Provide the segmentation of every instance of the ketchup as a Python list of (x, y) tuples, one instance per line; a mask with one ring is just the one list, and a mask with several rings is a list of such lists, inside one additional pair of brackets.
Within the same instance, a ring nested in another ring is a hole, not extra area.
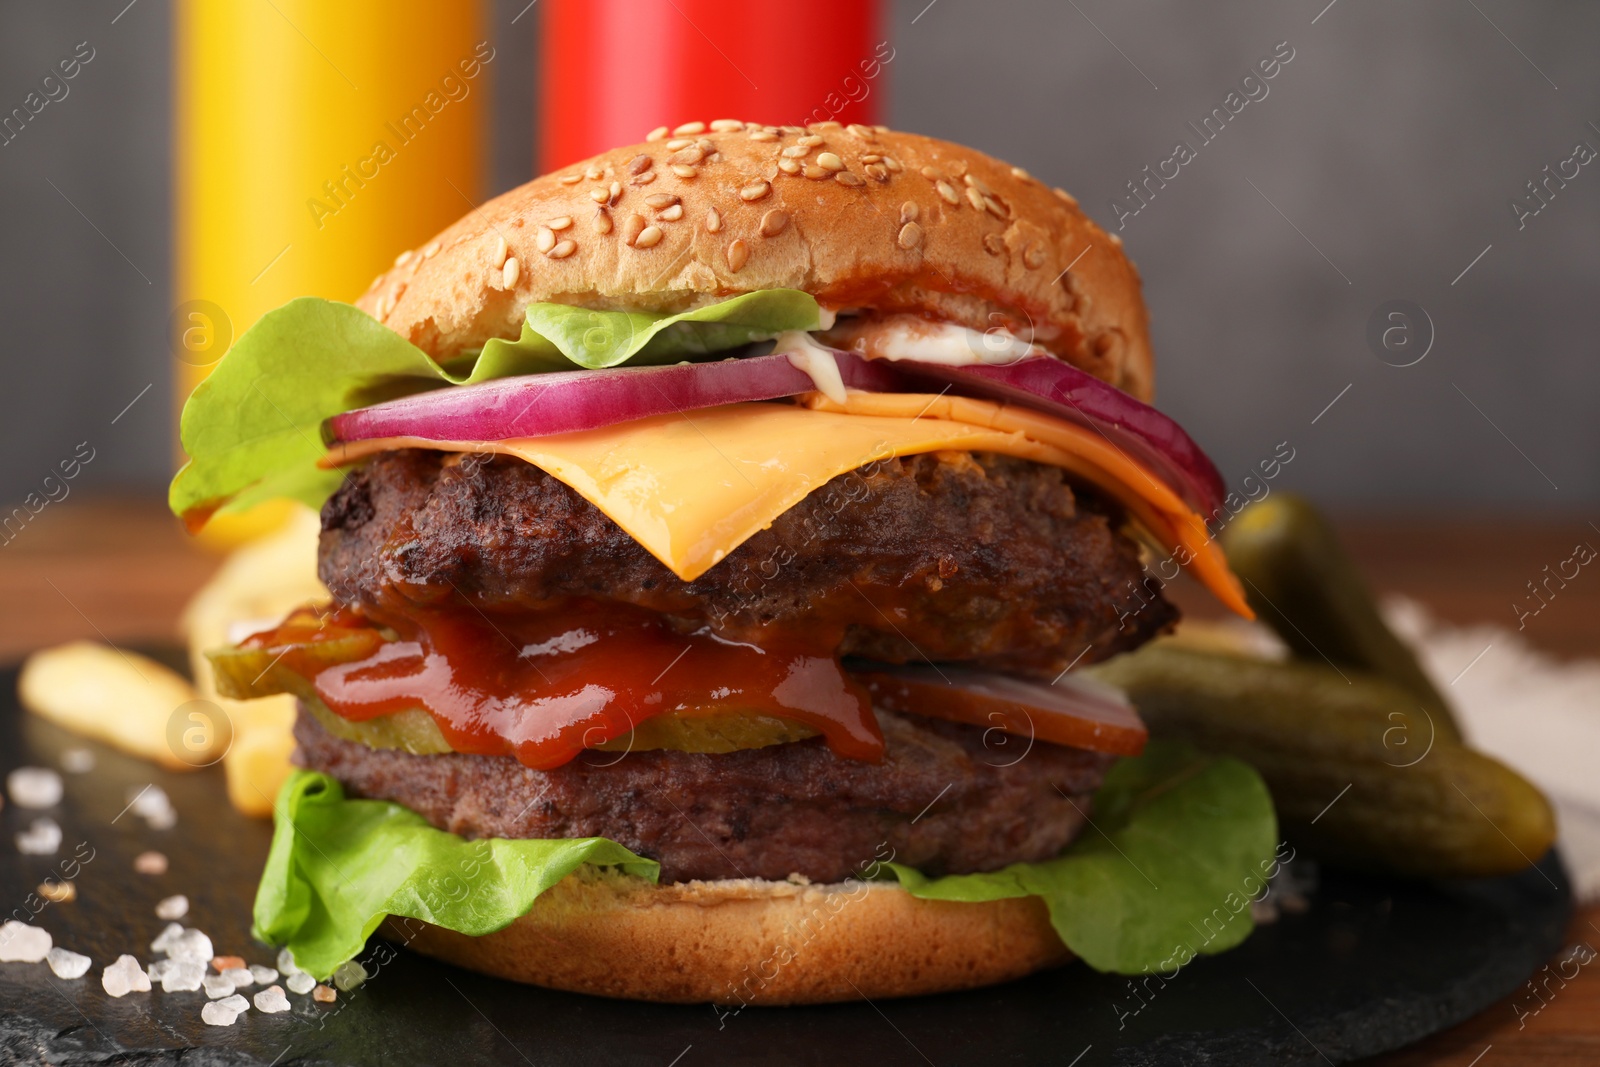
[[(645, 719), (671, 712), (690, 714), (744, 713), (793, 720), (815, 728), (840, 757), (876, 762), (883, 757), (883, 739), (864, 689), (846, 675), (833, 651), (784, 642), (761, 646), (722, 639), (707, 627), (680, 634), (661, 615), (628, 605), (575, 602), (552, 612), (490, 617), (470, 606), (337, 609), (319, 617), (298, 612), (276, 628), (251, 636), (242, 645), (281, 653), (282, 664), (309, 680), (330, 711), (356, 723), (418, 706), (430, 713), (452, 750), (483, 755), (512, 755), (531, 768), (548, 769), (568, 762), (584, 750), (625, 734)], [(391, 640), (374, 623), (394, 632)], [(329, 662), (336, 643), (338, 662)]]

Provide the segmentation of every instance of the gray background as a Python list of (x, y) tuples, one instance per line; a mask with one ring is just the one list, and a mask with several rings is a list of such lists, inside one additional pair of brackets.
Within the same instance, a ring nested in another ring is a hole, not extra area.
[[(1350, 511), (1593, 511), (1600, 497), (1600, 360), (1595, 359), (1600, 313), (1600, 160), (1588, 165), (1520, 232), (1507, 201), (1581, 139), (1600, 149), (1600, 5), (1470, 0), (1418, 2), (1114, 3), (1109, 0), (913, 0), (890, 5), (887, 122), (976, 145), (1073, 191), (1103, 225), (1116, 229), (1110, 199), (1182, 139), (1278, 41), (1296, 50), (1261, 100), (1251, 104), (1121, 231), (1145, 278), (1159, 360), (1158, 401), (1210, 451), (1232, 483), (1288, 440), (1296, 457), (1278, 482)], [(0, 402), (0, 502), (19, 500), (86, 437), (97, 451), (74, 490), (158, 492), (169, 474), (170, 370), (164, 331), (170, 304), (170, 10), (159, 0), (109, 4), (8, 4), (0, 18), (0, 110), (10, 110), (73, 43), (89, 37), (98, 53), (70, 90), (0, 154), (0, 316), (6, 343)], [(536, 17), (510, 23), (526, 2), (495, 0), (491, 193), (530, 175)], [(1396, 297), (1421, 303), (1437, 335), (1423, 362), (1403, 369), (1379, 361), (1364, 339), (1373, 309)]]

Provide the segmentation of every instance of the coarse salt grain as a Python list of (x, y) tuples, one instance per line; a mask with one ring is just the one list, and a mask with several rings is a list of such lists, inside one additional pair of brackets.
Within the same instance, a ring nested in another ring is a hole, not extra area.
[(169, 922), (160, 934), (150, 944), (151, 953), (166, 954), (175, 940), (184, 934), (184, 928), (176, 922)]
[(196, 929), (186, 929), (179, 937), (174, 938), (167, 951), (169, 956), (176, 960), (191, 960), (206, 964), (215, 956), (212, 940), (204, 933)]
[(160, 786), (152, 784), (139, 789), (129, 791), (129, 809), (145, 820), (152, 829), (162, 830), (169, 829), (176, 824), (176, 813), (168, 796)]
[(197, 960), (175, 960), (162, 977), (162, 987), (165, 992), (194, 991), (201, 989), (205, 974), (205, 964)]
[(130, 992), (149, 992), (151, 988), (150, 980), (132, 955), (123, 954), (113, 963), (105, 968), (102, 975), (102, 985), (106, 993), (115, 998), (119, 998)]
[(39, 885), (37, 892), (40, 897), (55, 903), (64, 903), (76, 900), (77, 892), (75, 884), (70, 881), (59, 881), (47, 880)]
[(92, 771), (97, 763), (93, 752), (85, 748), (72, 748), (64, 751), (61, 757), (61, 764), (63, 769), (72, 774), (83, 774)]
[(253, 1002), (256, 1009), (264, 1013), (276, 1013), (290, 1010), (290, 1004), (281, 986), (272, 985), (254, 995)]
[(337, 995), (336, 991), (332, 988), (328, 986), (319, 984), (315, 988), (312, 995), (314, 1000), (320, 1003), (332, 1003), (336, 1001)]
[(146, 975), (152, 983), (160, 983), (176, 962), (169, 959), (163, 959), (152, 962), (146, 966)]
[(203, 980), (202, 984), (207, 997), (214, 1000), (230, 996), (235, 992), (235, 985), (224, 976), (220, 975), (208, 975)]
[(234, 955), (217, 956), (212, 959), (211, 964), (215, 971), (220, 974), (230, 969), (242, 968), (246, 966), (245, 962), (241, 957)]
[(52, 769), (35, 767), (20, 767), (9, 772), (6, 779), (7, 791), (13, 803), (22, 808), (37, 809), (53, 807), (59, 803), (63, 794), (63, 784), (60, 775)]
[(310, 993), (317, 984), (314, 978), (306, 972), (300, 971), (291, 974), (285, 979), (289, 991), (299, 995)]
[(292, 974), (302, 970), (296, 965), (291, 951), (286, 946), (278, 954), (276, 963), (279, 971), (284, 974)]
[(187, 915), (189, 910), (189, 901), (185, 895), (179, 894), (162, 899), (155, 907), (155, 913), (157, 918), (165, 920), (176, 920), (181, 919)]
[(254, 979), (250, 971), (246, 968), (231, 968), (222, 972), (221, 976), (231, 982), (238, 988), (245, 988), (254, 984)]
[(68, 980), (78, 979), (86, 974), (91, 963), (90, 957), (58, 947), (52, 947), (47, 954), (46, 959), (51, 970), (57, 977)]
[(0, 962), (17, 962), (36, 963), (44, 960), (51, 949), (53, 942), (50, 934), (41, 928), (9, 919), (0, 929)]
[(368, 974), (362, 964), (355, 960), (349, 960), (336, 969), (332, 977), (334, 986), (340, 991), (349, 992), (357, 988), (366, 981)]
[(256, 984), (267, 985), (276, 981), (279, 977), (279, 972), (272, 968), (257, 964), (251, 964), (248, 968)]
[(26, 855), (53, 855), (58, 851), (62, 840), (62, 830), (54, 820), (47, 817), (42, 817), (34, 820), (27, 830), (17, 834), (15, 840), (18, 851)]
[(204, 1022), (209, 1025), (232, 1026), (238, 1016), (249, 1009), (249, 1002), (242, 996), (235, 994), (219, 1000), (208, 1001), (202, 1008), (201, 1015)]
[(136, 873), (147, 875), (160, 875), (165, 874), (168, 868), (168, 859), (165, 854), (154, 850), (141, 853), (134, 859), (133, 866)]

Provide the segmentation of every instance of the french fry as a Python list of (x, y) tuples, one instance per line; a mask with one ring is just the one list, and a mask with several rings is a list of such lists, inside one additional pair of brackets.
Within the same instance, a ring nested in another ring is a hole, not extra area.
[(29, 711), (72, 731), (94, 738), (173, 770), (193, 769), (215, 761), (228, 741), (228, 732), (217, 716), (200, 715), (194, 722), (183, 709), (200, 698), (193, 686), (178, 674), (149, 658), (94, 642), (79, 641), (36, 652), (26, 660), (19, 681), (20, 698)]

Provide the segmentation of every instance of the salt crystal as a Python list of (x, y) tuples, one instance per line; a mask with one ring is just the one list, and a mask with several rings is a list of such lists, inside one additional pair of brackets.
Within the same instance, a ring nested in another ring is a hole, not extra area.
[(296, 964), (289, 948), (286, 947), (280, 950), (277, 959), (277, 969), (284, 974), (292, 974), (301, 970)]
[(232, 995), (222, 999), (209, 1001), (202, 1007), (201, 1015), (204, 1022), (209, 1025), (222, 1026), (231, 1026), (240, 1014), (249, 1009), (249, 1004), (242, 996)]
[(250, 970), (242, 968), (231, 968), (222, 972), (221, 976), (231, 982), (238, 988), (244, 988), (255, 984)]
[(290, 1004), (281, 986), (272, 985), (256, 994), (253, 1001), (256, 1009), (264, 1013), (276, 1013), (290, 1010)]
[(203, 965), (208, 964), (215, 954), (211, 939), (204, 933), (196, 929), (187, 929), (179, 936), (174, 938), (167, 951), (168, 955), (175, 960), (187, 960), (198, 961)]
[(205, 963), (194, 960), (176, 960), (162, 978), (162, 987), (165, 992), (192, 991), (200, 989), (205, 975)]
[(314, 978), (309, 973), (298, 971), (289, 975), (286, 980), (286, 984), (290, 992), (300, 995), (310, 993), (317, 984)]
[(133, 812), (143, 818), (152, 829), (162, 830), (171, 828), (176, 822), (176, 813), (166, 793), (159, 786), (152, 784), (137, 790), (130, 790), (129, 807)]
[(208, 998), (217, 999), (232, 995), (236, 988), (232, 982), (222, 975), (209, 975), (204, 977), (202, 984)]
[(47, 880), (38, 885), (37, 892), (39, 896), (52, 902), (59, 903), (71, 902), (77, 898), (77, 892), (75, 882)]
[(102, 972), (102, 985), (107, 994), (117, 999), (131, 992), (150, 992), (151, 984), (148, 977), (133, 956), (124, 954)]
[(27, 855), (53, 855), (58, 851), (62, 840), (62, 830), (54, 820), (47, 817), (42, 817), (34, 820), (27, 830), (16, 835), (15, 841), (18, 851)]
[(152, 983), (158, 983), (164, 980), (165, 975), (175, 966), (175, 961), (168, 959), (162, 959), (148, 964), (146, 968), (146, 975)]
[(249, 969), (255, 982), (260, 985), (267, 985), (277, 980), (280, 973), (272, 968), (261, 965), (250, 965)]
[(90, 957), (58, 947), (54, 947), (49, 950), (46, 958), (50, 968), (57, 977), (70, 980), (80, 978), (86, 974), (91, 963)]
[(337, 994), (335, 990), (329, 986), (318, 984), (313, 991), (313, 999), (320, 1003), (333, 1003), (337, 998)]
[(22, 923), (15, 920), (9, 920), (0, 927), (0, 962), (19, 962), (36, 963), (44, 960), (51, 949), (53, 942), (50, 934), (41, 928)]
[(162, 932), (150, 945), (150, 952), (164, 954), (168, 952), (173, 942), (184, 933), (184, 928), (176, 922), (169, 922)]
[(160, 875), (165, 874), (168, 868), (168, 858), (162, 853), (154, 850), (141, 853), (135, 859), (133, 864), (135, 872), (146, 875)]
[(156, 905), (155, 914), (159, 919), (168, 920), (177, 920), (186, 916), (189, 909), (189, 902), (187, 896), (179, 894), (165, 898)]
[(218, 974), (230, 969), (245, 967), (245, 961), (237, 955), (219, 956), (212, 958), (211, 965)]
[(332, 977), (334, 985), (341, 991), (349, 992), (359, 987), (368, 978), (368, 973), (362, 965), (356, 960), (349, 960), (336, 969)]
[(94, 769), (96, 762), (94, 754), (91, 750), (84, 748), (73, 748), (63, 751), (61, 758), (61, 764), (63, 769), (72, 774), (82, 774), (90, 772)]
[(7, 791), (13, 803), (22, 808), (37, 809), (53, 807), (59, 803), (63, 794), (63, 784), (60, 775), (52, 769), (35, 767), (22, 767), (11, 771), (6, 778)]

